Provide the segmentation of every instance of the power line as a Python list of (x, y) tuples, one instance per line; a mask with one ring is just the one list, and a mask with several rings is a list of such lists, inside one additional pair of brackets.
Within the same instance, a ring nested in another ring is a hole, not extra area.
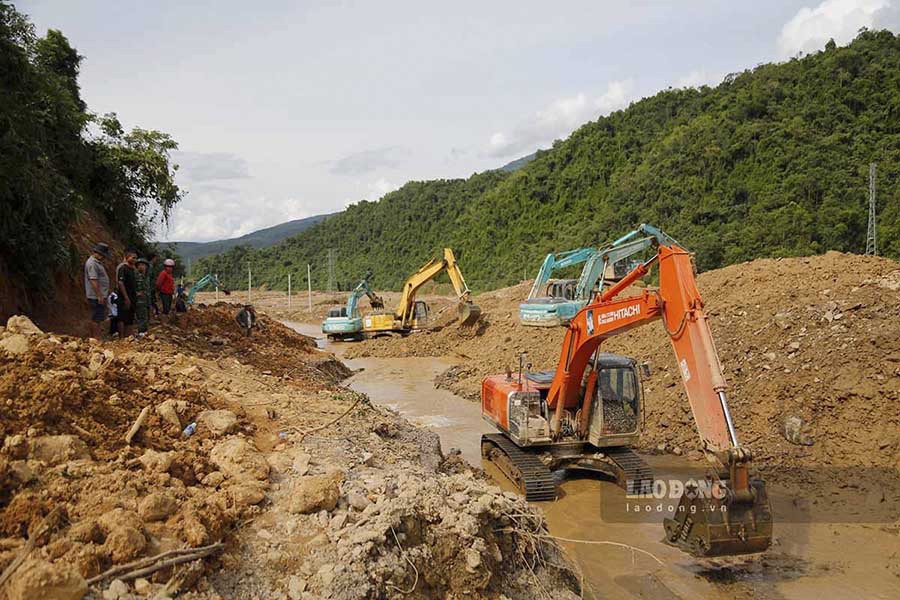
[(877, 256), (877, 240), (876, 207), (876, 190), (875, 185), (876, 163), (870, 163), (869, 168), (869, 209), (867, 233), (865, 254)]

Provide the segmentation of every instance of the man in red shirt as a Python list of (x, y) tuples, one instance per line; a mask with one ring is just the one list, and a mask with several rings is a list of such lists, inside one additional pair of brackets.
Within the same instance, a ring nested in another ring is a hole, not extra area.
[(173, 275), (175, 264), (174, 260), (167, 258), (164, 262), (164, 268), (160, 273), (156, 281), (156, 289), (159, 295), (161, 301), (163, 314), (168, 315), (171, 309), (173, 296), (175, 289), (175, 284)]

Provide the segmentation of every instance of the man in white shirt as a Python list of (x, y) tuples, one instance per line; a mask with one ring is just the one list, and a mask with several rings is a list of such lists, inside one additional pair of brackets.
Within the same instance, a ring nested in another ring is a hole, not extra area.
[(102, 258), (108, 258), (110, 252), (109, 247), (106, 243), (98, 242), (94, 246), (90, 255), (84, 265), (84, 281), (86, 298), (90, 306), (90, 320), (88, 326), (89, 337), (100, 339), (100, 325), (106, 318), (106, 309), (105, 304), (110, 288), (110, 284), (108, 274), (102, 262)]

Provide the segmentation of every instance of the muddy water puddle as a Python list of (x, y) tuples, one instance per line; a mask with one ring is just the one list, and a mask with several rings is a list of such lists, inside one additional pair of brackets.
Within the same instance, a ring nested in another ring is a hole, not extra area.
[[(900, 598), (900, 577), (885, 570), (886, 563), (900, 561), (900, 536), (883, 533), (882, 524), (780, 523), (776, 506), (775, 543), (764, 556), (698, 561), (663, 543), (662, 515), (653, 515), (640, 523), (613, 523), (603, 519), (603, 502), (624, 502), (624, 492), (614, 484), (590, 477), (565, 478), (559, 474), (560, 495), (556, 501), (539, 503), (547, 518), (551, 534), (557, 538), (583, 573), (586, 598), (720, 599), (785, 599), (820, 600), (824, 597)], [(394, 409), (415, 424), (430, 428), (440, 435), (443, 449), (459, 448), (468, 462), (484, 469), (503, 489), (515, 490), (491, 464), (481, 464), (480, 435), (494, 431), (481, 417), (479, 405), (434, 387), (434, 377), (455, 363), (440, 358), (362, 358), (343, 361), (357, 372), (345, 384), (368, 395), (373, 402)], [(349, 344), (327, 342), (316, 325), (285, 322), (299, 332), (316, 338), (318, 346), (341, 357)], [(644, 456), (658, 477), (664, 477), (668, 469), (678, 469), (690, 464), (682, 457)], [(649, 552), (650, 556), (627, 546)]]

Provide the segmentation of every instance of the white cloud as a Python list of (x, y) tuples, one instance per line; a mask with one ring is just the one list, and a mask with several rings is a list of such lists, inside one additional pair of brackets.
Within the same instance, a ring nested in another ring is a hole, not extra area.
[(849, 43), (863, 27), (874, 28), (885, 15), (883, 11), (890, 7), (890, 0), (825, 0), (813, 8), (805, 7), (800, 9), (794, 17), (783, 26), (777, 41), (778, 55), (785, 60), (801, 52), (808, 53), (822, 49), (829, 39), (834, 39), (837, 44), (843, 45)]
[(367, 198), (371, 200), (379, 199), (388, 193), (397, 190), (400, 186), (390, 182), (382, 177), (368, 184), (367, 189), (368, 193)]
[(705, 85), (710, 86), (714, 86), (718, 84), (722, 81), (723, 77), (722, 73), (711, 73), (704, 69), (695, 69), (686, 75), (679, 78), (676, 82), (674, 87), (679, 88), (698, 88)]
[(626, 107), (632, 97), (633, 82), (629, 79), (611, 82), (602, 96), (590, 98), (584, 93), (556, 100), (543, 109), (537, 112), (531, 120), (522, 123), (509, 132), (495, 132), (488, 141), (487, 155), (494, 157), (504, 157), (532, 151), (539, 147), (547, 145), (560, 138), (566, 137), (580, 125), (616, 110)]

